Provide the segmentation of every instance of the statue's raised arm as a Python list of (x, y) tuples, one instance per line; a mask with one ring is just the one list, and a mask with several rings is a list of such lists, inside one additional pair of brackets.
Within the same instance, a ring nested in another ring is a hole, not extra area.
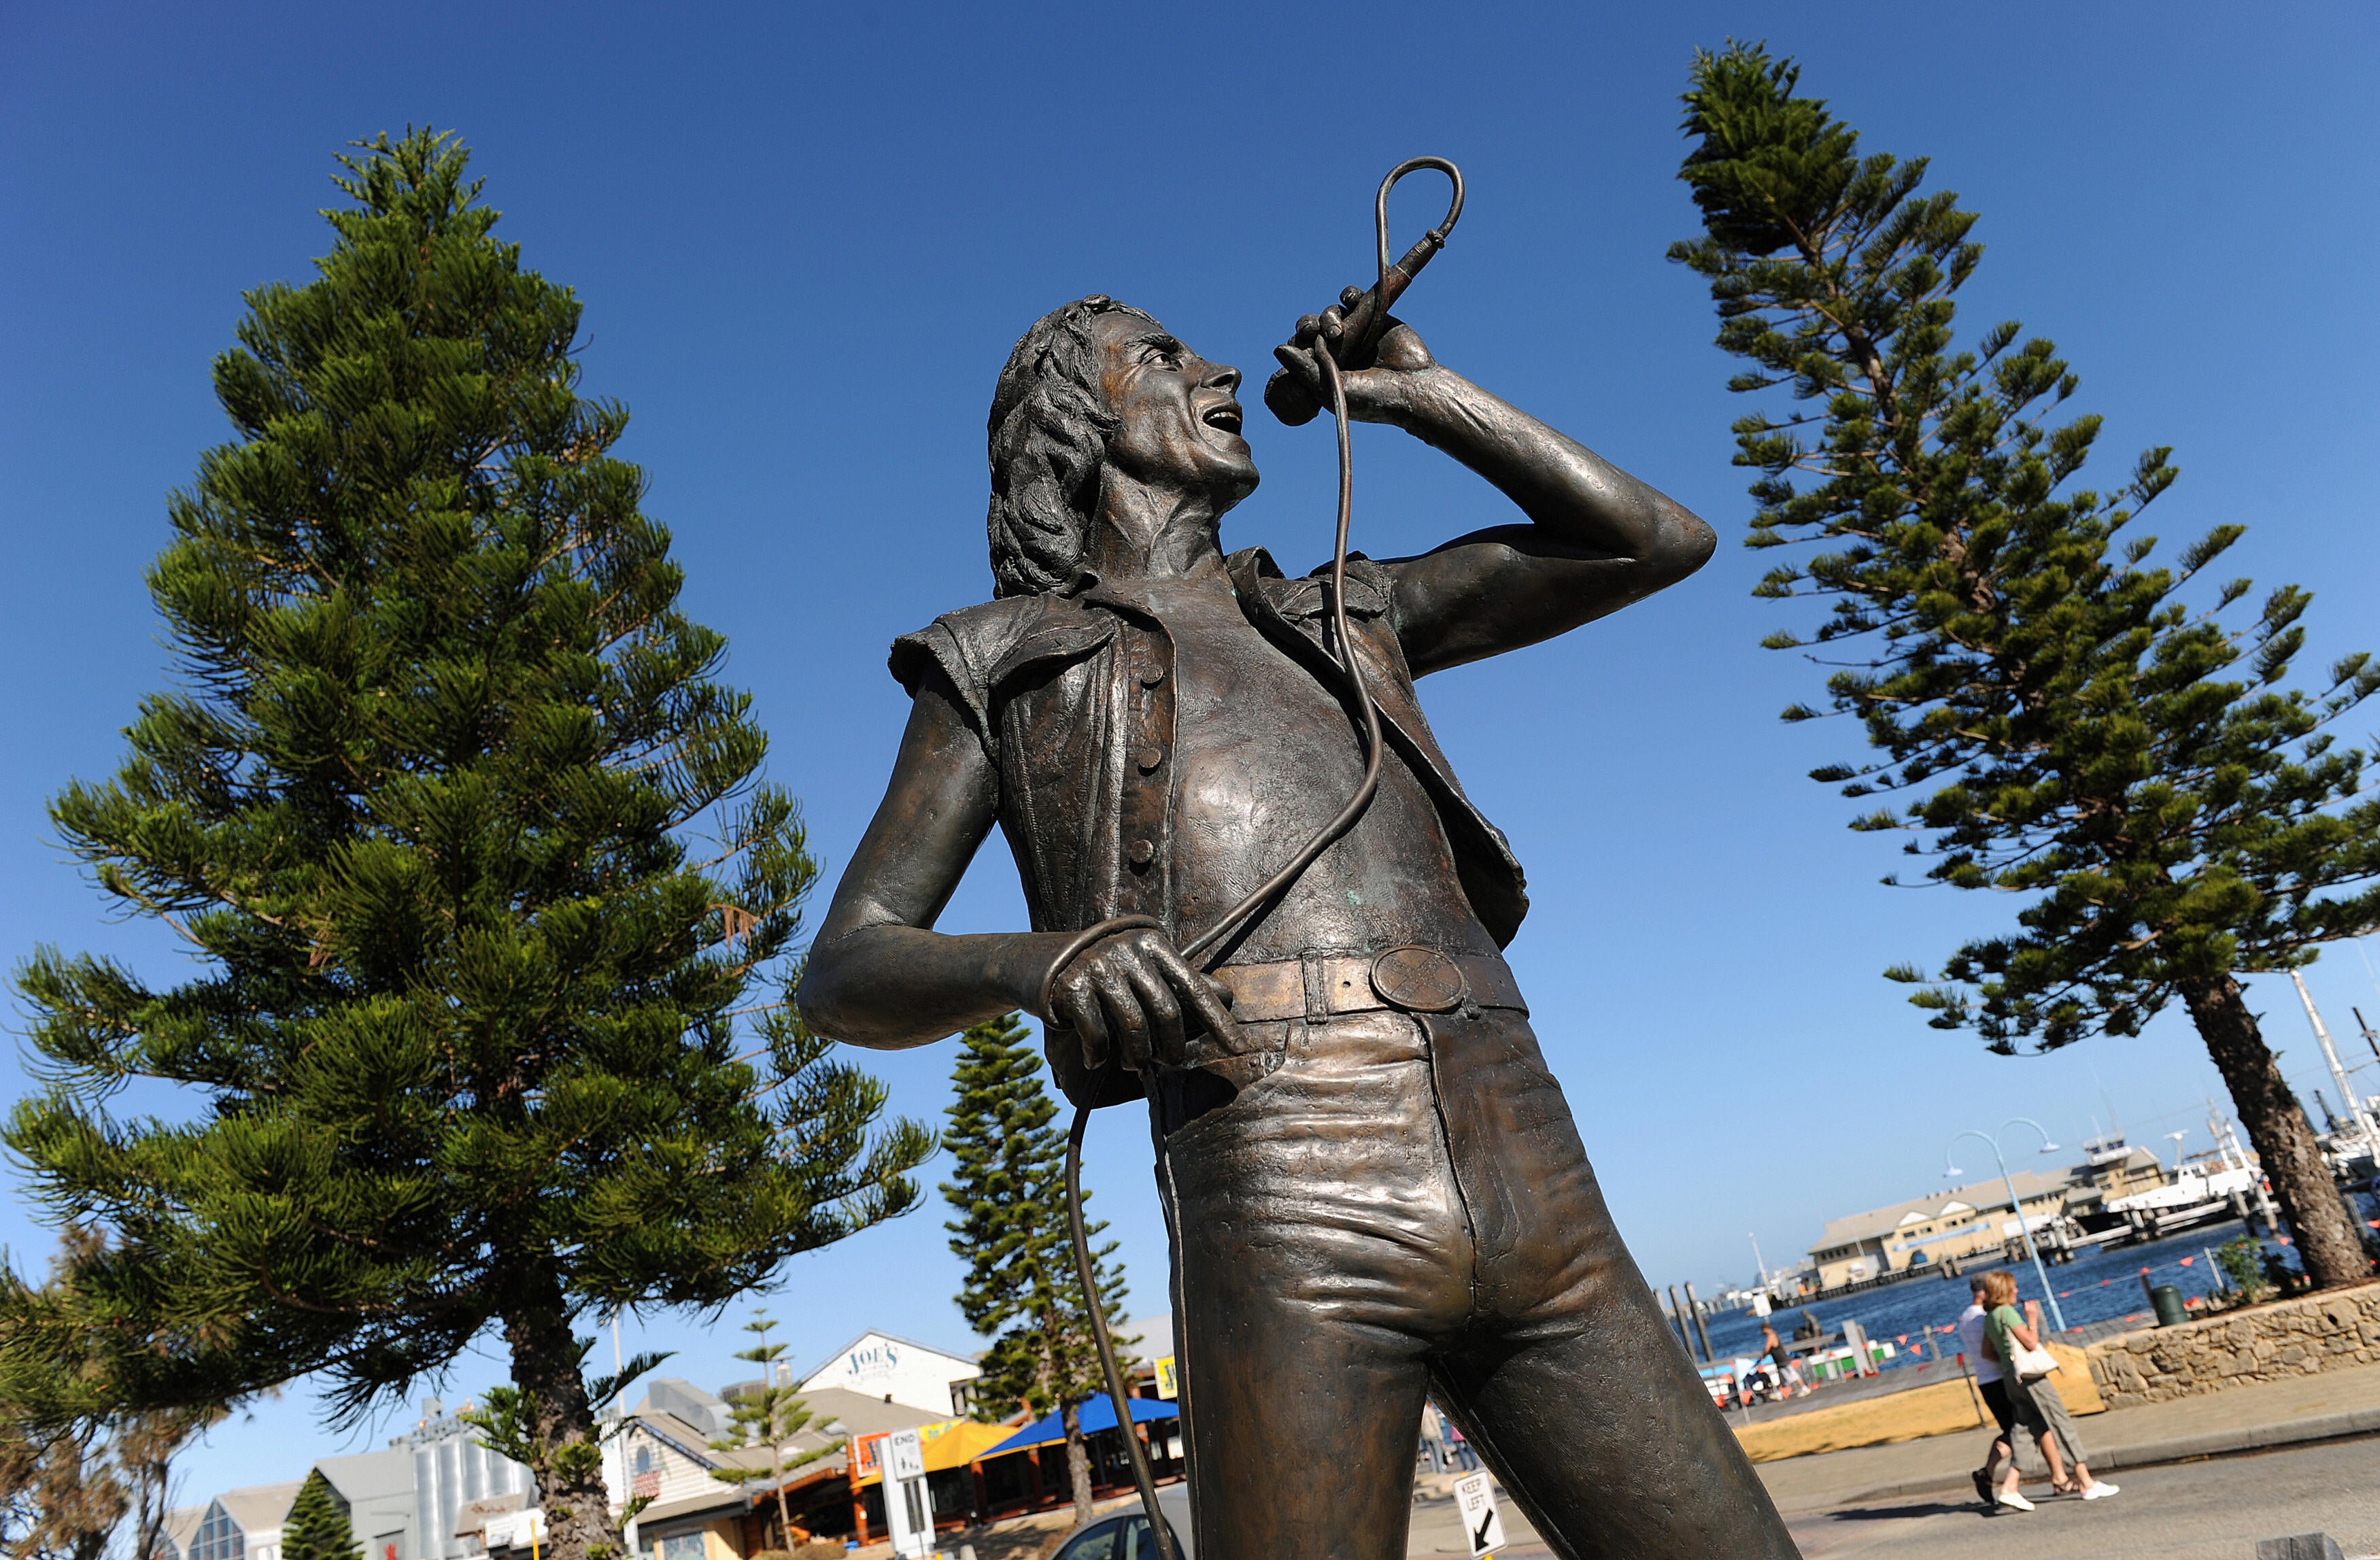
[[(1356, 420), (1393, 424), (1449, 454), (1495, 485), (1524, 513), (1528, 522), (1493, 526), (1461, 536), (1422, 555), (1384, 561), (1395, 579), (1396, 629), (1415, 676), (1553, 638), (1689, 576), (1708, 558), (1716, 542), (1711, 527), (1679, 504), (1573, 440), (1437, 362), (1412, 327), (1394, 322), (1378, 345), (1375, 364), (1342, 373), (1349, 414)], [(1282, 365), (1319, 390), (1311, 335), (1302, 335), (1274, 351)]]

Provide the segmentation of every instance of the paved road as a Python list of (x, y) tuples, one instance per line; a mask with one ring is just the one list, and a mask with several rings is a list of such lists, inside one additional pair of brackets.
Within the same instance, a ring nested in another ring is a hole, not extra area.
[[(2126, 1471), (2116, 1476), (2122, 1493), (2093, 1504), (2062, 1497), (2041, 1499), (2034, 1513), (1985, 1513), (1973, 1500), (1946, 1493), (1909, 1496), (1835, 1510), (1790, 1514), (1788, 1524), (1806, 1560), (1864, 1556), (1913, 1560), (2252, 1560), (2257, 1540), (2309, 1531), (2330, 1532), (2350, 1557), (2380, 1556), (2380, 1439), (2364, 1439)], [(1408, 1553), (1415, 1560), (1444, 1560), (1467, 1554), (1450, 1500), (1419, 1492)], [(1512, 1542), (1498, 1560), (1549, 1560), (1550, 1554), (1507, 1498), (1499, 1502)]]
[(1871, 1555), (1925, 1560), (2252, 1560), (2258, 1539), (2326, 1530), (2350, 1557), (2380, 1554), (2380, 1441), (2364, 1439), (2120, 1472), (2121, 1494), (2088, 1504), (2065, 1497), (2040, 1500), (2034, 1513), (1984, 1512), (1971, 1497), (1923, 1495), (1792, 1517), (1788, 1522), (1807, 1560)]

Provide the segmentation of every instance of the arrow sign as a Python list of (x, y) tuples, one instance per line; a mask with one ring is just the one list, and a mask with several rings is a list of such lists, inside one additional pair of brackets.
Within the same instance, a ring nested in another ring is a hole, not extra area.
[(1452, 1489), (1472, 1554), (1475, 1558), (1504, 1546), (1507, 1541), (1492, 1493), (1489, 1475), (1482, 1470), (1457, 1481)]

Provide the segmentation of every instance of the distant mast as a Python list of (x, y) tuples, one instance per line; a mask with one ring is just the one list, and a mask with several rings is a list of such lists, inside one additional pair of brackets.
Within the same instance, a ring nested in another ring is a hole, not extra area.
[(2380, 1148), (2380, 1132), (2376, 1132), (2365, 1107), (2355, 1092), (2327, 1029), (2300, 972), (2293, 969), (2289, 973), (2337, 1086), (2349, 1120), (2357, 1135), (2366, 1145)]

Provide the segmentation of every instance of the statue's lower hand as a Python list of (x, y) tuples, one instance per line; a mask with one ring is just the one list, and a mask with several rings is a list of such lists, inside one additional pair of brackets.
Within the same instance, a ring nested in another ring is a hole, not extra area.
[(1220, 1036), (1232, 1032), (1227, 987), (1193, 968), (1160, 932), (1141, 928), (1105, 938), (1072, 959), (1050, 982), (1051, 1011), (1042, 1018), (1072, 1029), (1080, 1039), (1086, 1066), (1094, 1070), (1105, 1065), (1112, 1050), (1126, 1068), (1138, 1073), (1155, 1063), (1184, 1065), (1190, 1036), (1205, 1030)]

